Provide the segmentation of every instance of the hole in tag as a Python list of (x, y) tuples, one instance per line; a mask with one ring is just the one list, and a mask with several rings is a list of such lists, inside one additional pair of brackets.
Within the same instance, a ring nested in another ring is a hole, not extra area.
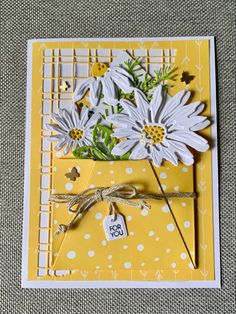
[(114, 217), (110, 220), (113, 222), (115, 222), (117, 219), (117, 214), (113, 214), (112, 216)]

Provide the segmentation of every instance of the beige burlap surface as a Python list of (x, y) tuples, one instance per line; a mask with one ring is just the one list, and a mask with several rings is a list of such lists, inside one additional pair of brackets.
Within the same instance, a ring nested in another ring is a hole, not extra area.
[[(167, 313), (194, 314), (207, 313), (233, 313), (235, 306), (234, 294), (235, 290), (235, 167), (235, 104), (235, 7), (234, 0), (191, 0), (187, 1), (153, 0), (56, 0), (52, 1), (22, 0), (3, 0), (1, 4), (1, 36), (2, 40), (0, 48), (1, 68), (1, 82), (0, 86), (2, 115), (1, 116), (1, 229), (1, 256), (0, 260), (1, 272), (1, 313), (27, 314), (32, 313), (54, 313), (61, 314), (84, 313), (88, 314), (113, 313), (123, 314), (134, 313), (138, 314)], [(199, 35), (216, 35), (218, 82), (218, 107), (219, 119), (221, 196), (220, 207), (222, 265), (222, 289), (169, 289), (113, 289), (91, 290), (87, 289), (77, 290), (52, 290), (20, 289), (21, 268), (21, 254), (23, 203), (24, 158), (25, 111), (26, 95), (26, 51), (27, 39), (34, 38), (73, 37), (141, 37), (170, 36), (196, 36)]]

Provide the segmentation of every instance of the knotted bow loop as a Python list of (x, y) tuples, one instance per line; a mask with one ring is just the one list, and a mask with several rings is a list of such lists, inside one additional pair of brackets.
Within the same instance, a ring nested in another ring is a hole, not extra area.
[(97, 201), (100, 201), (105, 200), (111, 197), (125, 198), (128, 199), (134, 198), (137, 194), (138, 193), (136, 187), (132, 185), (126, 184), (120, 184), (111, 187), (105, 188), (100, 188), (96, 189), (95, 194)]
[[(76, 195), (66, 194), (54, 194), (50, 196), (49, 201), (60, 203), (67, 203), (68, 212), (69, 211), (75, 214), (75, 215), (67, 225), (60, 225), (57, 233), (66, 232), (69, 228), (77, 219), (81, 215), (93, 205), (98, 202), (107, 201), (111, 204), (116, 203), (138, 208), (143, 209), (150, 209), (150, 205), (144, 201), (147, 199), (155, 199), (157, 200), (169, 198), (191, 198), (195, 197), (195, 193), (179, 193), (143, 194), (138, 191), (136, 187), (130, 184), (121, 184), (110, 187), (104, 188), (91, 188), (87, 189)], [(76, 205), (76, 208), (73, 207)]]
[[(85, 204), (86, 202), (91, 201), (92, 201), (95, 196), (95, 194), (91, 192), (95, 190), (95, 193), (99, 189), (93, 188), (89, 188), (76, 195), (70, 195), (67, 207), (68, 211), (74, 213), (78, 212), (79, 207)], [(75, 209), (72, 208), (76, 205), (77, 205)], [(51, 196), (49, 199), (50, 200)]]
[(103, 191), (102, 189), (97, 189), (95, 192), (95, 198), (99, 203), (99, 201), (103, 201), (104, 198)]

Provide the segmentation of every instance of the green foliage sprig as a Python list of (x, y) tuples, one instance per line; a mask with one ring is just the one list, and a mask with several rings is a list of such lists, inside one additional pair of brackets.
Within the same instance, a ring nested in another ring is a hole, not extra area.
[(141, 70), (142, 70), (141, 63), (141, 59), (140, 57), (133, 59), (128, 59), (128, 60), (124, 62), (124, 66), (127, 71), (132, 75), (134, 79), (134, 83), (135, 87), (140, 87), (141, 83), (142, 82), (138, 79), (143, 76), (142, 75), (141, 73), (139, 74), (136, 73)]
[(93, 138), (93, 146), (87, 146), (79, 147), (75, 150), (73, 152), (74, 157), (78, 159), (86, 159), (91, 158), (97, 160), (125, 160), (129, 159), (130, 152), (121, 156), (118, 156), (112, 155), (111, 151), (116, 144), (118, 144), (118, 139), (117, 139), (113, 136), (113, 132), (112, 128), (102, 125), (98, 124), (94, 127), (92, 136)]
[(106, 120), (106, 116), (107, 117), (111, 114), (118, 114), (122, 112), (123, 110), (123, 109), (120, 104), (118, 104), (115, 106), (113, 106), (107, 103), (108, 102), (103, 102), (103, 105), (108, 107), (104, 110), (104, 113), (100, 113), (100, 117), (101, 116), (103, 120)]
[[(163, 88), (168, 88), (169, 86), (166, 81), (174, 81), (177, 75), (175, 72), (178, 69), (171, 66), (162, 66), (164, 67), (159, 69), (155, 71), (154, 72), (155, 76), (154, 77), (148, 74), (145, 74), (142, 81), (140, 79), (143, 75), (142, 73), (138, 74), (136, 73), (142, 69), (141, 64), (141, 58), (138, 58), (134, 59), (130, 59), (124, 62), (123, 67), (133, 76), (134, 80), (134, 86), (137, 88), (141, 89), (145, 94), (148, 99), (151, 100), (152, 96), (151, 91), (152, 90), (160, 84), (163, 83)], [(131, 101), (134, 101), (134, 94), (133, 92), (129, 94), (121, 93), (120, 97), (123, 98), (127, 99)]]
[(159, 84), (164, 83), (163, 87), (164, 86), (168, 87), (165, 83), (165, 82), (170, 80), (174, 81), (177, 74), (174, 73), (176, 70), (177, 69), (171, 66), (164, 66), (164, 67), (159, 69), (159, 70), (154, 71), (155, 75), (154, 77), (150, 77), (150, 75), (146, 74), (145, 74), (143, 83), (142, 84), (141, 89), (142, 89), (144, 93), (146, 93), (151, 90), (158, 86)]

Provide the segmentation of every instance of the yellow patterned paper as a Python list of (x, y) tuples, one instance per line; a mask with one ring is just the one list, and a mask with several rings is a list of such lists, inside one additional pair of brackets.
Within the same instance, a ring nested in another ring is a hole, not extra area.
[[(180, 164), (177, 168), (168, 163), (158, 168), (154, 167), (147, 161), (97, 162), (90, 160), (77, 160), (70, 158), (62, 158), (60, 154), (53, 152), (53, 145), (46, 146), (44, 139), (49, 135), (44, 126), (50, 119), (50, 113), (61, 105), (70, 107), (74, 88), (76, 84), (75, 69), (83, 71), (86, 65), (88, 69), (88, 77), (94, 62), (110, 62), (115, 58), (111, 51), (120, 50), (129, 50), (131, 54), (140, 53), (145, 60), (147, 72), (153, 63), (172, 64), (177, 67), (178, 78), (170, 92), (171, 96), (184, 88), (193, 91), (191, 101), (202, 100), (206, 105), (205, 115), (210, 116), (210, 99), (209, 40), (187, 40), (167, 41), (125, 41), (45, 42), (33, 43), (32, 67), (31, 165), (28, 272), (28, 280), (192, 280), (214, 280), (213, 231), (211, 152), (196, 154), (196, 162), (192, 168)], [(81, 222), (79, 227), (66, 234), (55, 237), (57, 225), (72, 217), (67, 213), (65, 205), (50, 204), (46, 201), (51, 193), (79, 192), (90, 186), (107, 186), (125, 182), (142, 185), (148, 191), (155, 193), (160, 189), (160, 183), (166, 192), (180, 191), (185, 192), (197, 191), (198, 195), (196, 202), (190, 199), (162, 201), (150, 201), (152, 208), (148, 213), (134, 208), (119, 206), (120, 212), (125, 216), (129, 236), (121, 240), (106, 242), (101, 220), (107, 215), (107, 204), (103, 202), (98, 204), (88, 212)], [(77, 167), (81, 176), (73, 183), (64, 176), (73, 167)], [(187, 85), (180, 81), (182, 71), (188, 71), (195, 78)], [(61, 76), (60, 66), (71, 69), (72, 77)], [(150, 55), (150, 51), (160, 49), (164, 54), (155, 58)], [(70, 87), (63, 92), (59, 87), (65, 80)], [(209, 128), (201, 132), (206, 139), (211, 137)], [(99, 48), (107, 50), (106, 57), (98, 55)], [(76, 56), (78, 50), (87, 51), (86, 55)], [(67, 56), (61, 57), (62, 49), (69, 52)], [(45, 79), (45, 66), (50, 71)]]
[[(115, 241), (107, 241), (102, 226), (102, 221), (108, 213), (106, 202), (102, 202), (92, 207), (79, 223), (78, 227), (68, 231), (66, 235), (54, 236), (52, 244), (52, 268), (56, 270), (71, 269), (101, 270), (114, 269), (118, 271), (123, 269), (142, 270), (159, 268), (164, 269), (193, 269), (195, 262), (195, 229), (193, 199), (170, 199), (166, 200), (150, 201), (151, 210), (140, 210), (130, 207), (117, 205), (121, 213), (125, 216), (129, 237)], [(177, 186), (177, 182), (173, 181), (175, 177), (182, 177), (177, 190), (191, 192), (193, 188), (193, 176), (191, 167), (181, 167), (167, 166), (153, 169), (149, 161), (118, 161), (114, 162), (92, 161), (83, 160), (79, 161), (65, 159), (56, 161), (54, 165), (56, 169), (54, 175), (53, 188), (56, 193), (77, 193), (89, 187), (109, 186), (122, 183), (133, 184), (140, 190), (150, 193), (161, 193), (161, 187), (168, 193), (174, 190)], [(71, 214), (66, 214), (66, 205), (53, 205), (53, 234), (55, 234), (58, 223), (71, 219)], [(64, 176), (64, 172), (69, 170), (76, 166), (81, 175), (80, 179), (72, 183)]]

